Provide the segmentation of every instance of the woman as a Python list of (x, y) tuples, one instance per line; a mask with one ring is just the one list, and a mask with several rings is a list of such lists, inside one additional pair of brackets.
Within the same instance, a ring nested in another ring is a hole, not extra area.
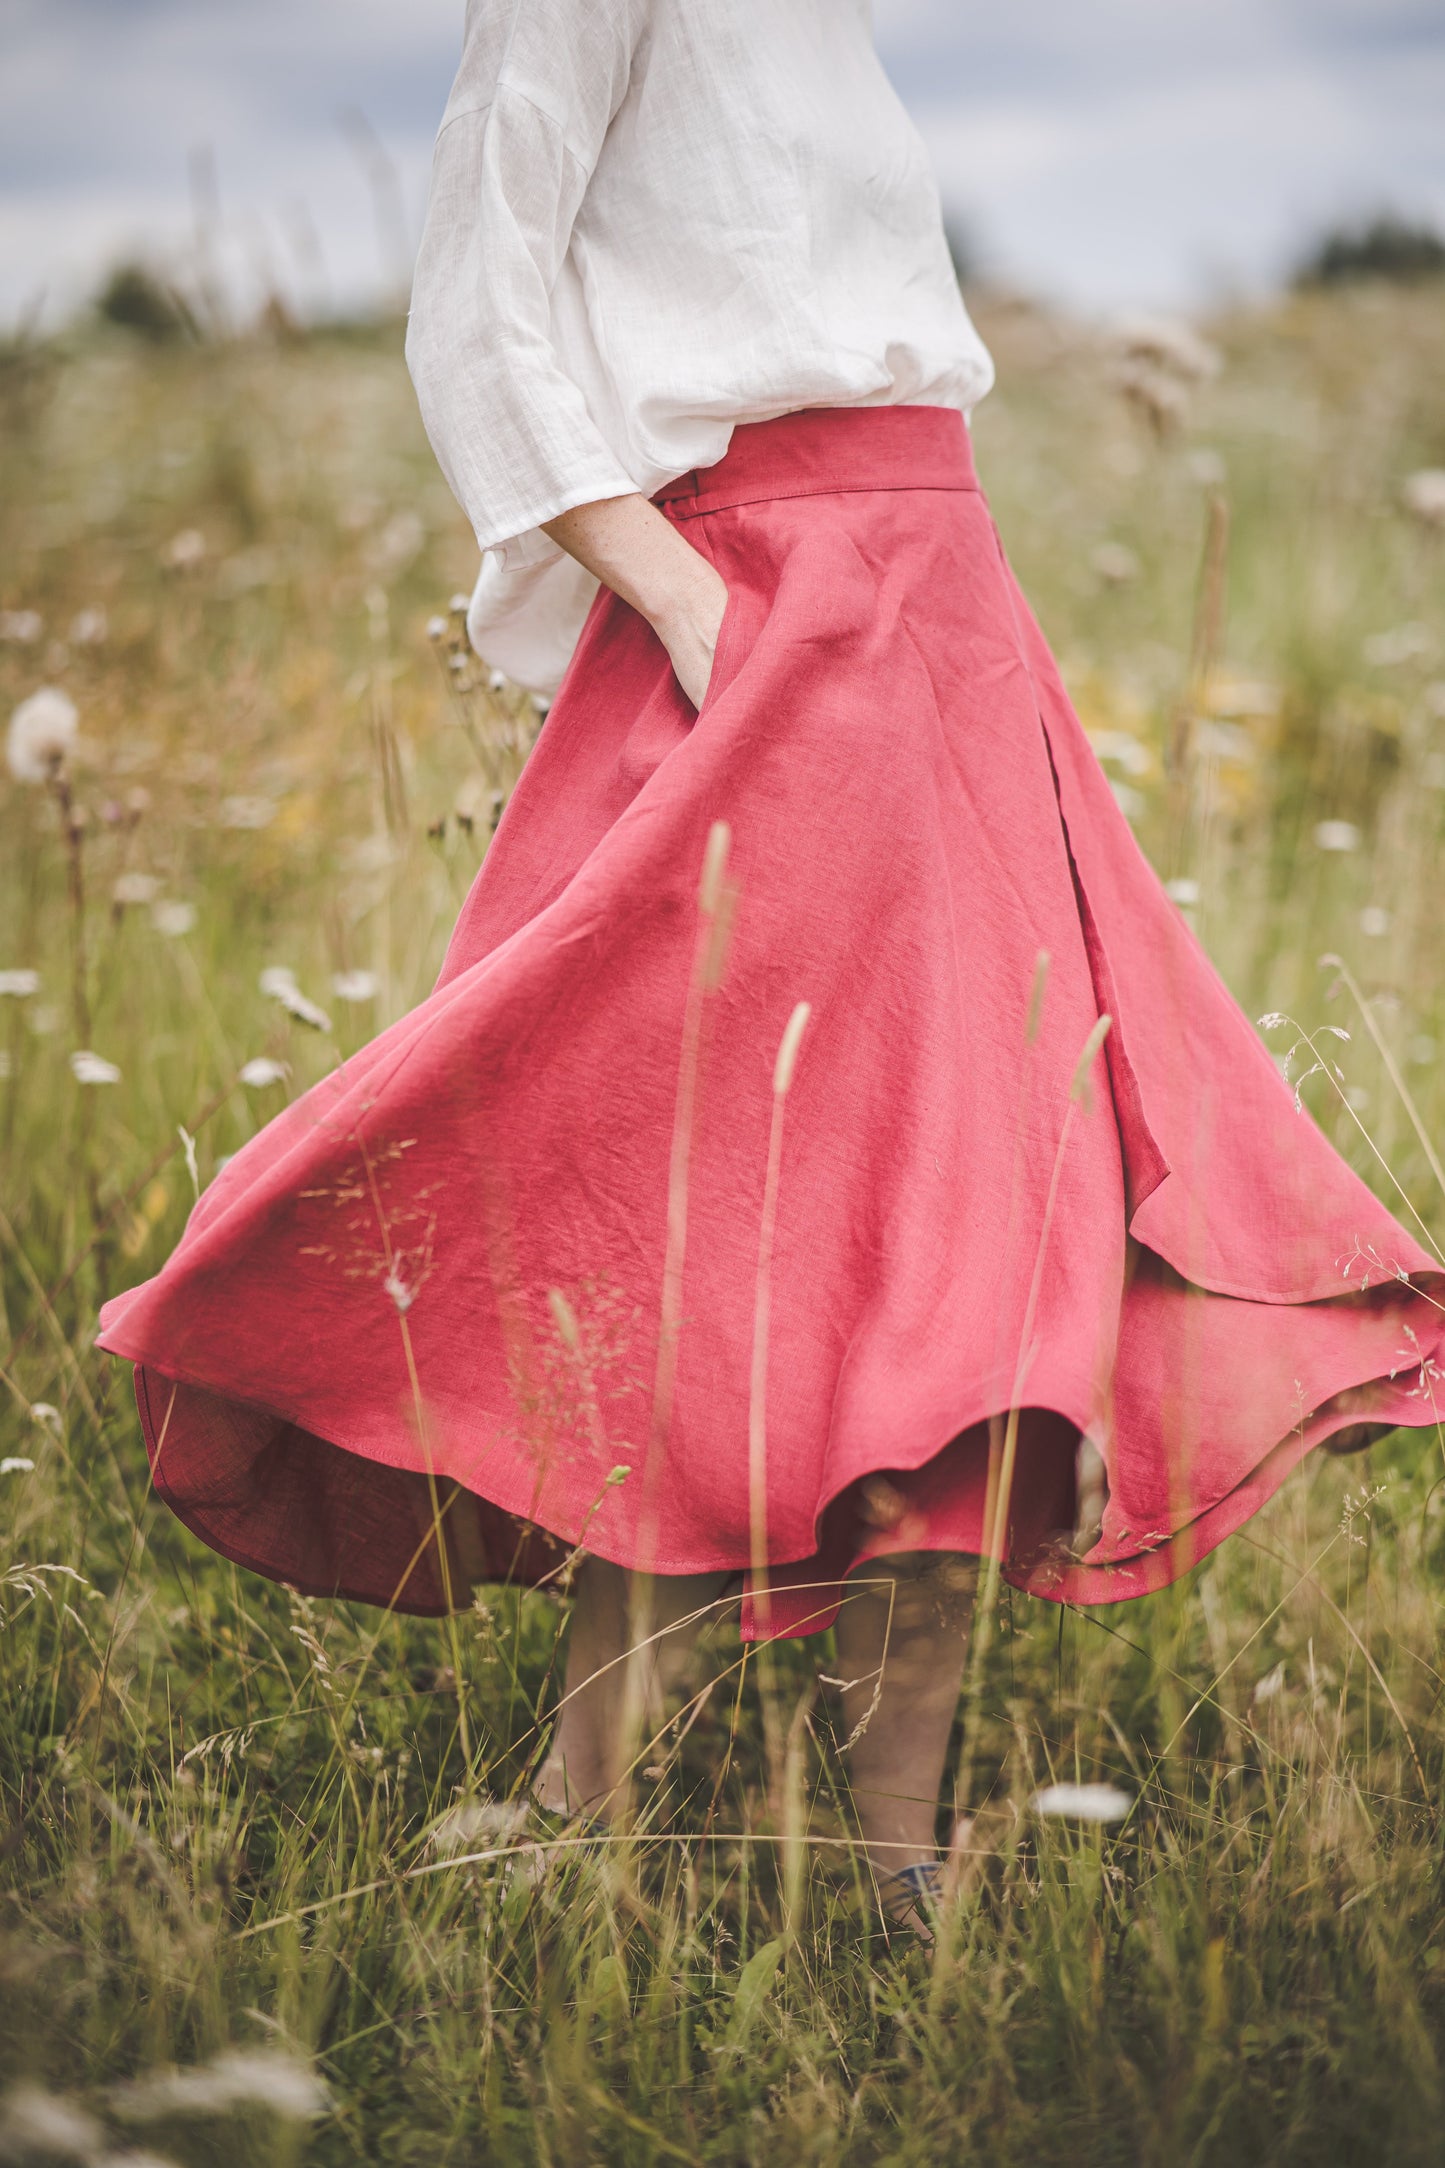
[[(997, 1554), (1014, 1584), (1052, 1598), (1107, 1603), (1169, 1582), (1240, 1524), (1313, 1446), (1424, 1418), (1440, 1338), (1434, 1261), (1346, 1168), (1292, 1099), (1132, 841), (1001, 554), (973, 469), (966, 420), (992, 371), (961, 304), (921, 146), (877, 64), (863, 0), (476, 0), (439, 142), (407, 351), (432, 442), (485, 553), (469, 626), (487, 659), (556, 699), (466, 905), (433, 995), (270, 1125), (210, 1185), (166, 1270), (105, 1310), (101, 1344), (132, 1359), (158, 1489), (221, 1552), (304, 1587), (437, 1612), (481, 1579), (576, 1577), (566, 1696), (540, 1800), (603, 1822), (619, 1810), (653, 1657), (619, 1662), (748, 1577), (743, 1630), (757, 1637), (837, 1626), (841, 1669), (875, 1705), (850, 1766), (861, 1830), (895, 1910), (932, 1886), (936, 1803), (959, 1680), (970, 1559)], [(1081, 1440), (1103, 1461), (1108, 1496), (1086, 1551), (1072, 1539)]]

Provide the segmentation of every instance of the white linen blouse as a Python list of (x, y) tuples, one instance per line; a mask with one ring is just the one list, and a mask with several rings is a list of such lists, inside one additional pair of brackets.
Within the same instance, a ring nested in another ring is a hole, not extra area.
[(870, 0), (468, 0), (462, 60), (437, 137), (427, 218), (415, 275), (406, 352), (427, 433), (484, 556), (467, 623), (474, 647), (519, 682), (546, 693), (559, 681), (597, 584), (538, 528), (579, 503), (658, 487), (724, 455), (734, 425), (808, 407), (914, 403), (970, 409), (992, 382), (992, 365), (959, 296), (926, 152), (873, 50)]

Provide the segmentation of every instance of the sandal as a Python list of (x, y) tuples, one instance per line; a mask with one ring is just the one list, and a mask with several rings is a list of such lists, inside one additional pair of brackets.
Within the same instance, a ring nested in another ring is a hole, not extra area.
[(931, 1919), (941, 1904), (943, 1892), (943, 1863), (936, 1859), (911, 1864), (877, 1878), (878, 1893), (885, 1922), (890, 1927), (906, 1927), (926, 1945), (931, 1946), (934, 1938)]

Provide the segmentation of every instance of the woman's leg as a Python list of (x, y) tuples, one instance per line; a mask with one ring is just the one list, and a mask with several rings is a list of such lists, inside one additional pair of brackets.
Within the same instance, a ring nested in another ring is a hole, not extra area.
[(877, 1695), (864, 1729), (848, 1750), (847, 1767), (851, 1792), (865, 1848), (879, 1882), (903, 1868), (936, 1859), (935, 1826), (948, 1743), (959, 1697), (976, 1571), (975, 1562), (953, 1554), (911, 1553), (870, 1560), (847, 1585), (835, 1630), (840, 1675), (851, 1684), (844, 1703), (847, 1722), (856, 1725)]
[(727, 1583), (728, 1575), (641, 1577), (593, 1556), (583, 1560), (575, 1576), (563, 1703), (552, 1747), (534, 1788), (537, 1801), (546, 1808), (608, 1822), (623, 1812), (627, 1803), (630, 1769), (641, 1745), (661, 1723), (666, 1686), (706, 1620), (701, 1616)]

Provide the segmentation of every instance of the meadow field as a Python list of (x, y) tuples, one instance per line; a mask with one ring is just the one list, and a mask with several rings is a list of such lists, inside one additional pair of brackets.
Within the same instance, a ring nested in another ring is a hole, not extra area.
[[(204, 1551), (151, 1496), (128, 1372), (91, 1348), (100, 1301), (158, 1267), (218, 1164), (285, 1103), (424, 994), (540, 714), (467, 653), (453, 597), (473, 576), (471, 539), (428, 455), (392, 325), (298, 335), (279, 320), (270, 335), (189, 345), (94, 329), (0, 353), (0, 716), (35, 694), (0, 780), (0, 2160), (130, 2164), (806, 2163), (1437, 2164), (1445, 2128), (1444, 1438), (1400, 1432), (1357, 1459), (1313, 1458), (1264, 1514), (1165, 1596), (1089, 1614), (1004, 1594), (971, 1689), (958, 1887), (932, 1954), (880, 1926), (849, 1832), (844, 1719), (804, 1642), (759, 1663), (724, 1610), (639, 1778), (636, 1832), (607, 1845), (540, 1843), (516, 1804), (545, 1739), (566, 1607), (553, 1595), (489, 1591), (449, 1627), (298, 1597)], [(1445, 961), (1438, 859), (1445, 818), (1445, 484), (1420, 478), (1445, 467), (1445, 291), (1304, 294), (1205, 326), (1107, 338), (1003, 298), (979, 305), (1001, 380), (976, 417), (980, 468), (1005, 540), (1135, 829), (1250, 1016), (1278, 1011), (1306, 1110), (1399, 1213), (1445, 1240)], [(1133, 1804), (1107, 1825), (1037, 1811), (1040, 1786), (1110, 1783)]]

